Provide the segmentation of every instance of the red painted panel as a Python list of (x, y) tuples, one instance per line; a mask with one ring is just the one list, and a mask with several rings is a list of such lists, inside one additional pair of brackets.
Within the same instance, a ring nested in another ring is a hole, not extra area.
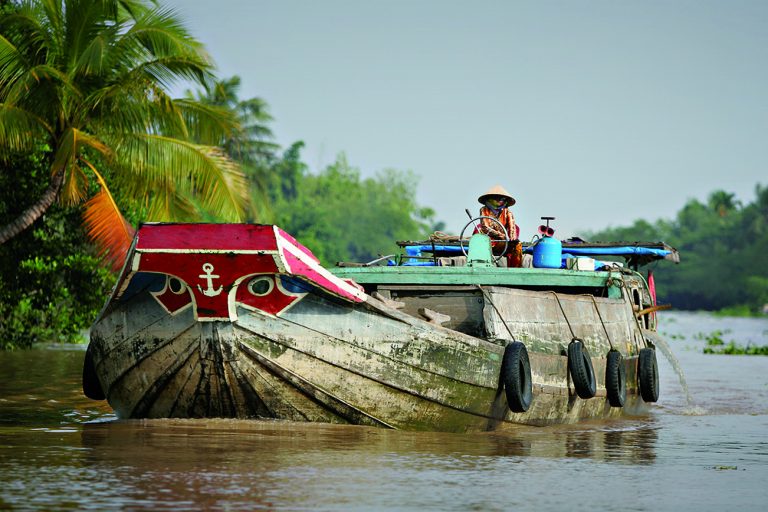
[(194, 296), (198, 318), (226, 318), (230, 316), (228, 299), (235, 282), (242, 276), (257, 273), (271, 273), (279, 271), (272, 255), (224, 253), (201, 254), (167, 253), (142, 253), (138, 270), (148, 272), (157, 272), (177, 277), (187, 284)]
[(278, 249), (273, 225), (243, 224), (145, 224), (139, 229), (138, 236), (137, 249), (142, 250), (152, 249), (191, 250), (257, 250), (274, 251)]
[(158, 301), (172, 314), (184, 308), (192, 302), (192, 297), (190, 294), (189, 288), (184, 285), (184, 287), (179, 293), (175, 293), (166, 286), (161, 293), (152, 293)]
[[(364, 300), (358, 287), (334, 276), (322, 267), (311, 251), (299, 243), (291, 236), (275, 226), (248, 224), (146, 224), (140, 228), (136, 250), (140, 256), (137, 271), (161, 273), (179, 278), (191, 293), (184, 293), (188, 301), (193, 300), (198, 319), (235, 319), (237, 303), (275, 315), (289, 307), (305, 294), (286, 291), (282, 286), (278, 273), (285, 272), (300, 276), (338, 296), (357, 302)], [(172, 313), (184, 306), (184, 298), (166, 290), (154, 296)], [(258, 288), (249, 289), (248, 284), (259, 275), (263, 279)], [(260, 254), (253, 251), (265, 251)]]
[(334, 276), (327, 277), (321, 274), (314, 265), (305, 263), (286, 250), (283, 255), (292, 274), (306, 277), (321, 287), (326, 289), (334, 294), (355, 302), (360, 302), (363, 300), (358, 297), (349, 289), (351, 286), (343, 280)]
[[(281, 287), (279, 275), (265, 275), (248, 277), (240, 283), (236, 291), (236, 302), (258, 309), (273, 315), (276, 315), (285, 309), (305, 294), (303, 293), (297, 294), (288, 292)], [(259, 279), (270, 283), (270, 288), (268, 292), (261, 295), (254, 294), (249, 288), (249, 284), (252, 279)]]
[(315, 256), (309, 249), (301, 244), (292, 236), (281, 229), (277, 228), (278, 233), (284, 240), (307, 256), (313, 261), (319, 264), (319, 260)]

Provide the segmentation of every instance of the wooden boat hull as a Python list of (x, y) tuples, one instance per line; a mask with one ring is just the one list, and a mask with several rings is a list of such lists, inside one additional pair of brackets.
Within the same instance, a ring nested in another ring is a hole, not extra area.
[[(361, 293), (359, 301), (333, 294), (316, 284), (291, 292), (285, 271), (268, 274), (275, 281), (269, 292), (293, 293), (299, 298), (276, 314), (235, 301), (227, 318), (201, 319), (194, 300), (187, 306), (169, 311), (167, 300), (160, 300), (169, 288), (172, 276), (159, 272), (143, 272), (139, 266), (135, 273), (123, 272), (123, 294), (115, 294), (92, 329), (89, 351), (98, 383), (112, 407), (122, 418), (220, 417), (262, 418), (359, 424), (401, 429), (463, 432), (514, 428), (515, 424), (551, 424), (640, 413), (647, 407), (637, 392), (637, 355), (644, 338), (627, 299), (560, 294), (498, 286), (477, 287), (466, 292), (477, 302), (486, 336), (480, 337), (435, 324), (397, 308), (388, 300)], [(503, 349), (513, 339), (524, 342), (529, 353), (534, 399), (528, 411), (519, 413), (510, 411), (500, 378)], [(578, 398), (570, 379), (566, 354), (569, 342), (576, 335), (590, 352), (598, 393), (591, 399)], [(612, 349), (623, 353), (628, 394), (624, 407), (611, 407), (606, 398), (605, 381), (606, 354)], [(423, 287), (415, 300), (432, 302)], [(438, 287), (434, 294), (438, 298), (444, 291)], [(234, 287), (229, 292), (232, 297), (238, 297)]]

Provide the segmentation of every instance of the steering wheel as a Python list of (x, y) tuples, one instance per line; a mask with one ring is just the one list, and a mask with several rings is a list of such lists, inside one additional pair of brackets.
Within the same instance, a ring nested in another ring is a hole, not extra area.
[(496, 218), (489, 216), (480, 216), (473, 218), (465, 225), (460, 234), (459, 239), (459, 244), (464, 256), (468, 256), (465, 248), (463, 244), (464, 234), (467, 228), (474, 223), (482, 219), (488, 219), (499, 225), (504, 235), (504, 247), (499, 256), (494, 257), (493, 262), (496, 263), (506, 252), (509, 245), (509, 234), (505, 226)]

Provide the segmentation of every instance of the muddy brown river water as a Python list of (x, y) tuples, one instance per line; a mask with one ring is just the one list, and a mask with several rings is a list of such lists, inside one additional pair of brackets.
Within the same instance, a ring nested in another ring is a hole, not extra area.
[(513, 433), (450, 434), (401, 432), (366, 427), (241, 420), (183, 420), (117, 421), (107, 404), (91, 401), (81, 396), (80, 376), (84, 347), (52, 347), (0, 354), (0, 509), (31, 510), (471, 510), (645, 511), (768, 510), (768, 357), (704, 355), (702, 335), (721, 330), (725, 340), (768, 346), (768, 319), (719, 318), (696, 313), (668, 313), (661, 317), (660, 333), (665, 334), (686, 380), (681, 381), (673, 365), (660, 356), (661, 399), (649, 415), (613, 421), (540, 428), (524, 427)]

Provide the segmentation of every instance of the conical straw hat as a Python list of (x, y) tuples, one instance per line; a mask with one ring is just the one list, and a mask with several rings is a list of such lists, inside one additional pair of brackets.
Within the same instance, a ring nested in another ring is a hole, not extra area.
[(499, 185), (495, 185), (486, 192), (480, 196), (479, 196), (478, 200), (481, 204), (485, 204), (485, 201), (488, 196), (499, 196), (506, 197), (509, 203), (508, 206), (515, 205), (516, 201), (503, 187)]

